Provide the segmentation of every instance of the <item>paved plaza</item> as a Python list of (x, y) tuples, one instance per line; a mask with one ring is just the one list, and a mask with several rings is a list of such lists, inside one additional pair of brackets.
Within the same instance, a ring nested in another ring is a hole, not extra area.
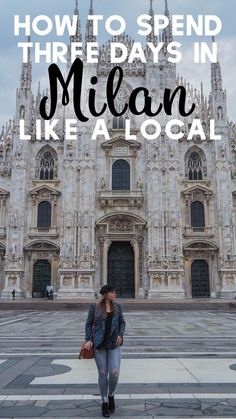
[[(119, 418), (144, 418), (236, 418), (236, 310), (185, 310), (155, 310), (149, 311), (143, 310), (124, 310), (126, 326), (120, 375), (116, 398), (116, 412), (110, 417)], [(101, 418), (100, 399), (97, 382), (97, 372), (94, 360), (78, 360), (79, 349), (84, 337), (84, 329), (87, 313), (84, 309), (80, 311), (70, 310), (48, 311), (22, 310), (0, 310), (0, 418), (84, 418)]]

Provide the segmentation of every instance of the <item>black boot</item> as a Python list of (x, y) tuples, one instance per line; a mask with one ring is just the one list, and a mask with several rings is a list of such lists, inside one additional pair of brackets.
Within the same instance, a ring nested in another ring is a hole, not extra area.
[(109, 407), (108, 402), (102, 402), (102, 412), (103, 416), (108, 418), (109, 417), (110, 417)]
[(112, 396), (108, 395), (109, 405), (109, 409), (111, 413), (114, 413), (115, 409), (115, 405), (114, 396)]

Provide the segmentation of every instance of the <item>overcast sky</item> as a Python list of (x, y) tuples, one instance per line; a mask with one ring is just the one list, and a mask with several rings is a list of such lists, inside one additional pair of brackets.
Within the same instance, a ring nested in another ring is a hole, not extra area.
[[(15, 92), (19, 84), (21, 69), (21, 52), (17, 45), (19, 41), (26, 40), (23, 36), (15, 38), (13, 28), (14, 14), (18, 14), (22, 17), (29, 13), (33, 18), (41, 13), (52, 17), (56, 14), (73, 14), (75, 0), (0, 0), (1, 11), (0, 16), (1, 37), (0, 42), (1, 53), (0, 104), (0, 125), (4, 124), (15, 114)], [(217, 39), (219, 44), (219, 58), (222, 66), (223, 82), (228, 94), (228, 116), (236, 122), (236, 108), (235, 104), (236, 88), (235, 78), (236, 68), (236, 41), (235, 30), (236, 0), (168, 0), (170, 14), (191, 14), (195, 16), (199, 14), (217, 14), (223, 22), (223, 29)], [(127, 22), (127, 33), (138, 40), (142, 40), (136, 34), (137, 28), (136, 24), (137, 16), (149, 12), (149, 0), (94, 0), (94, 9), (96, 14), (101, 14), (105, 17), (115, 14), (123, 15)], [(193, 65), (192, 56), (192, 45), (195, 39), (187, 37), (175, 40), (182, 42), (183, 59), (177, 66), (177, 71), (198, 89), (202, 80), (204, 83), (205, 93), (209, 95), (210, 87), (210, 63), (198, 65)], [(33, 64), (33, 89), (37, 89), (38, 81), (41, 81), (42, 89), (47, 87), (47, 65)], [(79, 0), (82, 28), (84, 33), (90, 0)], [(153, 0), (155, 14), (162, 14), (164, 10), (164, 0)], [(53, 32), (47, 39), (33, 35), (32, 41), (50, 41), (57, 40)], [(98, 39), (101, 44), (109, 37), (104, 31)], [(61, 42), (67, 42), (68, 38), (60, 38)]]

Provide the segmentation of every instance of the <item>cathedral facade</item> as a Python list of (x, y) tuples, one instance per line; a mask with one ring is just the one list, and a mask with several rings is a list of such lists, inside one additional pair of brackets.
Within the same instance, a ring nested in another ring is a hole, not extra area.
[[(121, 64), (125, 77), (116, 100), (117, 109), (122, 108), (133, 89), (140, 86), (147, 86), (156, 104), (160, 102), (165, 87), (173, 89), (182, 84), (187, 89), (187, 104), (197, 104), (194, 113), (186, 118), (179, 117), (177, 106), (173, 118), (184, 120), (183, 137), (177, 141), (170, 140), (163, 129), (159, 138), (153, 141), (142, 138), (139, 128), (146, 118), (128, 113), (124, 117), (114, 118), (107, 110), (105, 117), (110, 139), (106, 140), (101, 136), (95, 141), (90, 140), (96, 123), (95, 118), (78, 125), (78, 141), (65, 140), (65, 120), (73, 117), (72, 103), (65, 107), (59, 104), (56, 116), (60, 122), (57, 131), (59, 139), (46, 139), (43, 132), (40, 140), (36, 140), (35, 133), (36, 120), (40, 119), (39, 104), (44, 95), (39, 88), (35, 96), (32, 91), (32, 64), (30, 58), (22, 67), (20, 86), (16, 92), (16, 110), (14, 118), (4, 128), (0, 137), (0, 298), (10, 298), (14, 288), (17, 298), (39, 298), (45, 296), (46, 287), (52, 285), (58, 299), (97, 297), (101, 285), (106, 283), (114, 285), (119, 298), (235, 298), (236, 291), (236, 128), (228, 119), (220, 62), (211, 65), (211, 92), (209, 98), (205, 97), (202, 85), (199, 91), (177, 75), (176, 65), (168, 62), (165, 48), (157, 65), (150, 60), (145, 64), (138, 62)], [(104, 104), (107, 78), (113, 66), (109, 61), (109, 42), (100, 47), (98, 64), (85, 64), (83, 89), (86, 95), (92, 75), (98, 75), (100, 100)], [(200, 119), (206, 133), (206, 141), (196, 136), (191, 141), (187, 139), (187, 132), (194, 118)], [(28, 141), (21, 141), (19, 135), (19, 119), (24, 119), (26, 131), (33, 137)], [(217, 132), (223, 140), (214, 141), (210, 138), (209, 119), (215, 119)], [(137, 140), (126, 140), (124, 131), (125, 119), (129, 119), (132, 133), (137, 135)], [(162, 40), (167, 44), (173, 40), (171, 26), (162, 33)], [(84, 38), (86, 42), (95, 41), (88, 21)], [(134, 41), (125, 34), (118, 39), (130, 49)], [(81, 41), (83, 37), (78, 23), (77, 32), (70, 42)], [(168, 118), (163, 112), (158, 119), (162, 126), (166, 125)], [(149, 34), (148, 42), (158, 42), (153, 34)], [(92, 0), (88, 14), (94, 14)], [(164, 13), (169, 16), (167, 1)], [(74, 14), (80, 15), (77, 4)], [(154, 15), (151, 2), (150, 15)]]

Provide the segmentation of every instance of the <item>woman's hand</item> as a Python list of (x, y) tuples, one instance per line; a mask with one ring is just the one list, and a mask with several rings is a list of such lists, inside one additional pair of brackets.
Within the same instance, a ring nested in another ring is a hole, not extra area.
[(121, 345), (121, 344), (123, 340), (124, 339), (120, 336), (118, 336), (116, 341), (116, 345)]
[(91, 341), (87, 341), (85, 344), (85, 348), (86, 350), (90, 350), (93, 345), (93, 342)]

